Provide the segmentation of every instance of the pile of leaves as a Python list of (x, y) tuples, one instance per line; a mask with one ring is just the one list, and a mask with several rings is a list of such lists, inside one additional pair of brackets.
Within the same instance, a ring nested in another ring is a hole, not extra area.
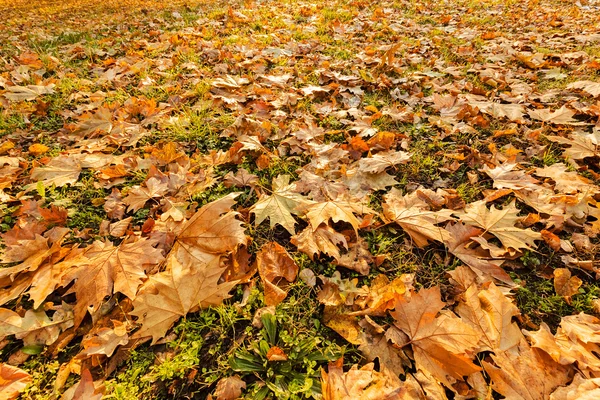
[(406, 399), (453, 398), (568, 399), (600, 397), (600, 288), (597, 284), (600, 219), (600, 7), (595, 2), (422, 0), (215, 3), (142, 1), (101, 3), (81, 0), (33, 2), (0, 0), (8, 18), (0, 24), (0, 204), (2, 251), (0, 285), (0, 397), (83, 399), (204, 396), (221, 400), (240, 398)]

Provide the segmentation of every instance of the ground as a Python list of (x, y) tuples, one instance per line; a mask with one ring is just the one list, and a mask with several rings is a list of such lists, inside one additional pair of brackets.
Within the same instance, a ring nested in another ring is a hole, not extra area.
[[(556, 370), (548, 390), (577, 384), (579, 370), (590, 381), (600, 370), (581, 354), (555, 358), (539, 339), (545, 328), (556, 343), (572, 321), (600, 329), (598, 273), (600, 174), (600, 4), (549, 0), (529, 1), (258, 1), (236, 2), (177, 1), (0, 0), (3, 17), (0, 28), (0, 210), (4, 268), (0, 269), (0, 363), (7, 372), (16, 366), (22, 384), (0, 381), (0, 393), (25, 399), (90, 398), (101, 393), (109, 399), (168, 398), (277, 398), (334, 397), (334, 373), (349, 379), (354, 365), (379, 392), (414, 381), (428, 397), (525, 398), (501, 379), (509, 347), (539, 360), (523, 369)], [(442, 305), (428, 316), (443, 328), (450, 320), (474, 329), (472, 345), (436, 344), (464, 362), (464, 374), (426, 367), (422, 360), (430, 345), (400, 319), (399, 310), (418, 303)], [(485, 343), (466, 313), (473, 292), (501, 339), (497, 347)], [(505, 311), (490, 311), (485, 302), (492, 294)], [(403, 392), (399, 398), (420, 398), (413, 392)]]

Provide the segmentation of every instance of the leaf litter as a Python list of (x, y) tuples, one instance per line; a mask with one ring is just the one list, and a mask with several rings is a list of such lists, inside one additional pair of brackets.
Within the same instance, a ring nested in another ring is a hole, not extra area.
[[(359, 1), (327, 3), (254, 1), (208, 4), (198, 1), (99, 3), (86, 0), (36, 3), (0, 0), (6, 17), (0, 26), (0, 177), (2, 256), (0, 274), (0, 397), (86, 399), (118, 396), (114, 380), (140, 348), (156, 354), (155, 369), (184, 352), (180, 323), (190, 323), (204, 311), (227, 307), (246, 321), (244, 333), (225, 338), (227, 345), (204, 352), (231, 359), (230, 368), (211, 369), (186, 364), (183, 381), (165, 379), (144, 395), (199, 396), (224, 400), (244, 397), (351, 399), (485, 398), (544, 399), (597, 398), (600, 394), (598, 252), (600, 225), (600, 63), (597, 2), (513, 1)], [(324, 336), (291, 343), (281, 310), (292, 305), (301, 286)], [(317, 344), (345, 349), (347, 357), (310, 352)], [(47, 376), (34, 367), (37, 358), (58, 363)], [(207, 334), (195, 343), (212, 342)]]

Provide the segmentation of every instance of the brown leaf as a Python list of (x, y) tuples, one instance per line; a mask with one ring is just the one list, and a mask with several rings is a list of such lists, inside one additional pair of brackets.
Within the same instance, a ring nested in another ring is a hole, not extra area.
[(541, 234), (530, 229), (522, 229), (515, 226), (519, 219), (518, 215), (519, 211), (514, 202), (500, 210), (496, 209), (494, 205), (488, 210), (484, 201), (478, 201), (467, 205), (465, 212), (460, 213), (456, 213), (462, 221), (469, 225), (478, 227), (495, 236), (501, 241), (505, 248), (511, 248), (516, 250), (524, 248), (531, 249), (535, 246), (535, 240), (541, 240)]
[(6, 400), (17, 399), (22, 391), (23, 392), (32, 379), (31, 375), (24, 371), (16, 367), (4, 363), (0, 363), (0, 398)]
[(393, 188), (388, 194), (384, 196), (383, 211), (384, 216), (389, 220), (395, 222), (405, 230), (419, 247), (426, 246), (431, 239), (442, 242), (450, 240), (450, 234), (442, 227), (437, 225), (451, 219), (451, 210), (430, 211), (429, 205), (418, 197), (416, 193), (403, 196), (397, 189)]
[(89, 370), (85, 369), (81, 374), (81, 379), (74, 387), (74, 391), (72, 397), (65, 394), (62, 399), (67, 400), (100, 400), (103, 396), (104, 388), (102, 384), (97, 387), (93, 380), (92, 376)]
[(581, 279), (577, 277), (572, 277), (569, 269), (563, 268), (559, 268), (554, 270), (554, 285), (557, 295), (565, 297), (568, 303), (570, 301), (570, 297), (578, 293), (579, 292), (579, 288), (583, 283)]
[(84, 337), (81, 343), (84, 349), (76, 356), (79, 358), (84, 358), (96, 355), (103, 355), (110, 357), (118, 346), (127, 344), (129, 340), (127, 333), (127, 324), (115, 320), (113, 323), (115, 328), (109, 328), (105, 327), (100, 329), (92, 335)]
[(156, 343), (160, 338), (164, 337), (169, 328), (181, 317), (202, 307), (219, 305), (227, 297), (229, 292), (236, 282), (218, 283), (225, 268), (220, 267), (220, 257), (214, 255), (211, 261), (203, 263), (198, 262), (182, 264), (177, 257), (170, 256), (167, 261), (167, 270), (152, 276), (140, 289), (133, 303), (135, 309), (130, 313), (138, 318), (137, 322), (142, 327), (134, 334), (133, 338), (152, 337), (152, 344)]
[(315, 203), (302, 208), (306, 215), (314, 231), (320, 226), (330, 220), (337, 222), (343, 221), (349, 223), (357, 233), (361, 222), (356, 218), (354, 214), (376, 213), (373, 210), (359, 203), (354, 203), (343, 201), (327, 201), (325, 202)]
[(300, 206), (308, 205), (309, 201), (299, 194), (293, 191), (295, 185), (289, 183), (289, 176), (285, 175), (281, 175), (273, 179), (273, 193), (269, 196), (263, 194), (251, 209), (251, 213), (255, 213), (255, 225), (258, 225), (268, 217), (270, 220), (271, 229), (277, 224), (283, 226), (291, 235), (295, 234), (295, 230), (294, 226), (296, 222), (292, 214), (299, 214), (298, 210)]
[(445, 305), (440, 298), (440, 292), (438, 286), (430, 289), (423, 289), (410, 297), (402, 296), (396, 300), (395, 309), (390, 313), (394, 319), (394, 325), (408, 335), (412, 347), (417, 368), (425, 370), (450, 389), (455, 381), (480, 370), (480, 368), (472, 362), (472, 354), (480, 340), (482, 334), (465, 323), (454, 314), (450, 312), (440, 312)]
[(585, 81), (580, 81), (574, 82), (568, 85), (566, 89), (577, 89), (581, 90), (586, 93), (587, 93), (593, 97), (600, 97), (600, 83), (592, 81), (587, 80)]
[(346, 241), (345, 236), (337, 232), (328, 225), (320, 225), (316, 230), (309, 226), (300, 233), (291, 238), (291, 243), (297, 246), (298, 250), (306, 254), (313, 260), (315, 255), (319, 256), (322, 254), (326, 254), (339, 262), (341, 256), (338, 245), (341, 245), (348, 250), (348, 245)]
[(508, 274), (500, 267), (505, 260), (492, 259), (487, 251), (476, 245), (471, 238), (485, 234), (481, 229), (460, 223), (455, 224), (446, 226), (446, 230), (450, 233), (451, 237), (447, 242), (448, 251), (458, 258), (479, 275), (484, 274), (489, 275), (505, 283), (512, 284), (512, 280)]
[(569, 125), (578, 124), (579, 122), (572, 118), (576, 113), (570, 109), (563, 105), (559, 110), (541, 109), (529, 111), (529, 115), (532, 119), (555, 124)]
[(200, 308), (221, 304), (237, 281), (218, 283), (227, 266), (221, 263), (221, 257), (234, 250), (237, 246), (246, 244), (247, 240), (241, 222), (236, 219), (237, 213), (230, 210), (238, 194), (234, 193), (206, 205), (199, 210), (185, 224), (176, 238), (176, 242), (169, 254), (165, 271), (150, 277), (140, 289), (133, 303), (135, 309), (130, 313), (138, 317), (138, 324), (142, 325), (133, 337), (140, 338), (151, 336), (153, 344), (164, 335), (176, 320), (185, 315)]
[[(79, 177), (81, 170), (81, 166), (75, 158), (68, 156), (58, 156), (60, 157), (53, 158), (46, 166), (34, 168), (31, 173), (31, 179), (34, 181), (40, 181), (45, 187), (49, 187), (53, 185), (60, 187), (64, 186), (68, 184), (72, 185), (76, 183)], [(37, 183), (35, 182), (27, 186), (27, 190), (35, 190), (37, 187)]]
[(265, 294), (265, 302), (267, 306), (277, 305), (286, 297), (288, 284), (295, 281), (298, 273), (298, 267), (294, 261), (283, 247), (275, 242), (271, 242), (264, 245), (257, 255), (256, 262), (259, 274), (263, 282)]
[(336, 264), (355, 271), (363, 275), (367, 275), (370, 270), (370, 265), (373, 261), (373, 257), (368, 248), (367, 242), (361, 237), (357, 235), (357, 241), (349, 244), (348, 251), (339, 258)]
[(127, 196), (123, 200), (124, 204), (128, 205), (127, 212), (135, 212), (144, 207), (147, 201), (156, 198), (160, 198), (167, 194), (168, 190), (168, 181), (162, 181), (158, 178), (152, 177), (145, 182), (145, 187), (135, 187), (129, 191)]
[(481, 334), (478, 345), (478, 351), (485, 351), (508, 350), (518, 345), (523, 336), (520, 331), (518, 326), (512, 320), (513, 316), (520, 315), (518, 308), (491, 282), (486, 288), (481, 290), (475, 285), (470, 286), (464, 294), (464, 300), (457, 306), (456, 311), (463, 321)]
[(119, 246), (115, 246), (110, 242), (95, 241), (86, 251), (84, 255), (87, 260), (74, 269), (69, 271), (63, 279), (63, 286), (71, 281), (76, 280), (71, 290), (77, 295), (76, 314), (76, 325), (82, 320), (89, 308), (93, 314), (103, 302), (105, 297), (110, 296), (114, 293), (120, 292), (129, 298), (134, 299), (138, 289), (146, 277), (145, 271), (151, 266), (162, 262), (163, 257), (160, 251), (154, 248), (151, 240), (143, 238), (131, 243), (123, 243)]
[(406, 400), (424, 400), (425, 396), (417, 382), (409, 375), (406, 381), (402, 382), (397, 376), (383, 368), (381, 372), (377, 372), (373, 363), (366, 364), (359, 369), (357, 365), (353, 365), (349, 371), (343, 372), (343, 359), (337, 361), (329, 364), (327, 373), (323, 368), (321, 374), (323, 400), (349, 400), (353, 399), (370, 400), (385, 400), (389, 399)]
[(600, 398), (600, 378), (585, 378), (580, 374), (576, 374), (572, 382), (567, 386), (563, 387), (559, 387), (550, 395), (549, 400), (592, 400)]
[(523, 339), (516, 350), (498, 351), (491, 355), (495, 365), (485, 361), (481, 362), (486, 372), (490, 376), (494, 390), (510, 399), (541, 400), (547, 399), (556, 387), (566, 384), (569, 380), (567, 368), (558, 364), (542, 351), (530, 347), (527, 342)]
[(223, 378), (217, 383), (214, 394), (216, 400), (235, 400), (241, 397), (242, 389), (246, 389), (246, 384), (239, 376), (235, 375), (234, 376)]

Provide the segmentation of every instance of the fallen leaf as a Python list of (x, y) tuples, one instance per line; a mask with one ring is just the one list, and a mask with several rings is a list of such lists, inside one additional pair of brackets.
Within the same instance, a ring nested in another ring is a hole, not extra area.
[(440, 292), (438, 286), (428, 289), (423, 289), (409, 297), (403, 296), (396, 299), (395, 308), (389, 313), (394, 319), (394, 325), (408, 336), (412, 347), (417, 368), (425, 370), (447, 386), (451, 388), (453, 383), (481, 369), (472, 362), (473, 352), (477, 347), (482, 334), (468, 325), (451, 312), (441, 312), (445, 304), (440, 298)]
[(22, 391), (23, 392), (27, 386), (32, 380), (32, 378), (30, 374), (18, 368), (4, 363), (0, 363), (0, 398), (7, 400), (17, 399)]
[(523, 337), (517, 324), (512, 321), (512, 318), (521, 314), (518, 309), (498, 288), (494, 283), (490, 283), (485, 289), (478, 289), (476, 285), (471, 285), (463, 295), (464, 301), (460, 302), (456, 309), (457, 314), (461, 317), (462, 321), (481, 333), (478, 351), (489, 351), (494, 352), (498, 350), (504, 351), (512, 348), (518, 345)]
[[(60, 157), (53, 158), (46, 166), (34, 168), (31, 173), (31, 178), (32, 180), (41, 182), (45, 187), (49, 187), (53, 185), (60, 187), (64, 186), (68, 184), (73, 185), (78, 181), (82, 168), (78, 161), (74, 158), (67, 156), (58, 156)], [(33, 183), (27, 187), (29, 191), (37, 188), (37, 183)]]
[(491, 355), (494, 364), (483, 360), (482, 364), (486, 372), (491, 378), (493, 389), (507, 398), (530, 400), (543, 400), (548, 398), (554, 389), (567, 383), (569, 379), (567, 368), (558, 364), (542, 351), (530, 347), (523, 338), (516, 350), (498, 351)]
[(36, 99), (39, 95), (50, 94), (54, 93), (53, 86), (54, 88), (54, 84), (50, 84), (49, 86), (34, 85), (22, 86), (8, 86), (6, 89), (9, 91), (3, 95), (10, 100), (15, 102), (22, 101), (28, 101)]
[(123, 294), (131, 299), (135, 298), (138, 289), (146, 278), (146, 270), (152, 266), (160, 263), (163, 259), (161, 252), (153, 247), (154, 243), (150, 240), (143, 238), (131, 243), (124, 243), (116, 247), (110, 242), (95, 241), (84, 253), (86, 261), (74, 269), (67, 272), (63, 279), (63, 285), (75, 280), (71, 292), (75, 293), (78, 301), (76, 307), (76, 320), (77, 324), (83, 319), (88, 309), (93, 313), (101, 305), (106, 297), (118, 292)]
[(580, 81), (574, 82), (568, 85), (566, 89), (578, 89), (594, 97), (600, 97), (600, 83), (592, 81), (587, 80), (585, 81)]
[(271, 195), (267, 195), (263, 194), (258, 201), (251, 209), (251, 212), (255, 214), (255, 224), (260, 225), (268, 216), (271, 228), (278, 224), (284, 227), (290, 234), (294, 235), (296, 221), (292, 214), (299, 214), (298, 210), (300, 206), (304, 206), (308, 204), (308, 200), (298, 193), (294, 192), (294, 184), (289, 184), (289, 176), (285, 175), (281, 175), (273, 179), (273, 191)]
[(263, 282), (265, 295), (264, 293), (266, 306), (277, 305), (287, 296), (287, 286), (291, 283), (295, 281), (298, 273), (298, 266), (282, 246), (274, 242), (270, 242), (262, 246), (256, 257), (256, 262), (259, 274)]
[(235, 400), (241, 397), (242, 390), (246, 388), (246, 384), (238, 375), (234, 375), (229, 377), (220, 379), (215, 389), (214, 395), (217, 400)]
[(429, 205), (414, 194), (402, 196), (398, 190), (394, 188), (388, 194), (384, 196), (383, 211), (384, 216), (389, 220), (395, 222), (403, 228), (410, 236), (418, 247), (425, 247), (431, 239), (443, 242), (450, 240), (450, 233), (438, 225), (451, 219), (452, 210), (430, 211)]
[(541, 109), (529, 111), (529, 115), (532, 119), (555, 124), (570, 125), (579, 123), (578, 121), (572, 118), (576, 113), (570, 109), (563, 105), (559, 110)]
[(530, 229), (522, 229), (515, 226), (519, 219), (518, 215), (519, 211), (516, 207), (514, 200), (510, 205), (506, 206), (501, 210), (496, 209), (493, 205), (489, 210), (483, 201), (478, 201), (467, 205), (465, 212), (457, 213), (461, 220), (467, 224), (481, 228), (486, 232), (496, 236), (505, 247), (517, 250), (522, 248), (531, 249), (535, 247), (535, 240), (541, 240), (541, 234)]

